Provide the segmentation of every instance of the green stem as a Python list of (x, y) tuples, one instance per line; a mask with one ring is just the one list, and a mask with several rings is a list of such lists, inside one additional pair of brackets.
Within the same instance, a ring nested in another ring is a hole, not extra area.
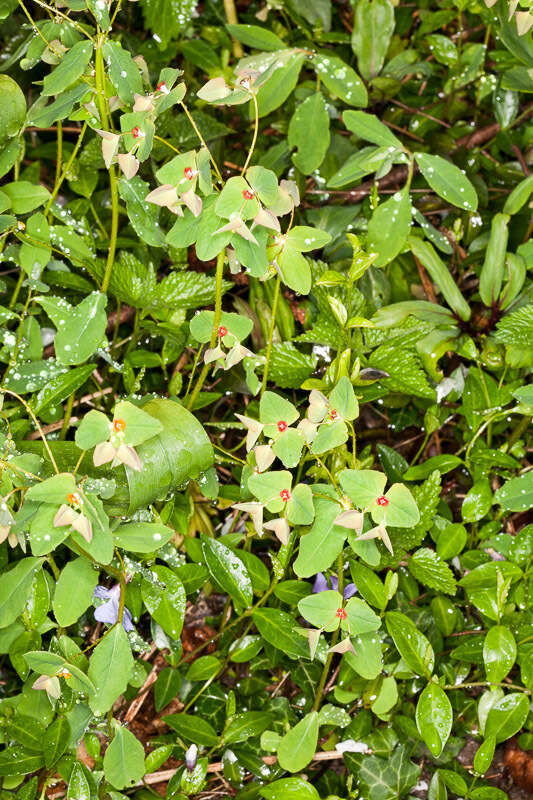
[[(45, 208), (43, 214), (47, 215), (58, 193), (60, 188), (72, 165), (79, 151), (87, 128), (87, 123), (85, 122), (82, 127), (77, 141), (72, 153), (63, 170), (59, 176), (56, 175), (56, 180), (54, 188)], [(58, 160), (59, 158), (59, 146), (58, 144)]]
[[(320, 707), (322, 699), (322, 696), (333, 658), (334, 653), (330, 650), (325, 663), (317, 689), (313, 706), (313, 711), (318, 711)], [(343, 557), (343, 553), (341, 552), (338, 558), (338, 590), (342, 597), (343, 589), (344, 568)], [(331, 642), (331, 648), (337, 644), (340, 633), (340, 623), (339, 626), (333, 634)]]
[(24, 280), (26, 276), (24, 271), (21, 269), (16, 285), (14, 289), (12, 297), (9, 304), (9, 308), (12, 309), (15, 305), (21, 288)]
[(208, 147), (200, 131), (186, 105), (181, 100), (180, 104), (184, 111), (191, 125), (203, 146), (208, 153), (213, 166), (221, 184), (225, 183), (224, 181), (217, 164)]
[(241, 173), (243, 176), (246, 171), (248, 167), (254, 151), (258, 133), (259, 121), (259, 116), (257, 99), (255, 95), (256, 94), (252, 94), (252, 98), (254, 105), (255, 114), (254, 127), (254, 132), (252, 141), (248, 155), (245, 163)]
[(59, 440), (63, 440), (65, 439), (70, 425), (70, 421), (75, 398), (75, 391), (69, 397), (66, 404), (65, 409), (63, 423), (60, 432), (59, 436)]
[[(215, 309), (210, 344), (211, 350), (216, 345), (222, 310), (222, 286), (225, 255), (225, 248), (218, 254), (216, 268), (216, 290)], [(198, 395), (201, 390), (207, 376), (209, 369), (209, 364), (204, 364), (196, 385), (187, 405), (187, 409), (192, 409)]]
[(264, 368), (261, 395), (263, 394), (267, 386), (269, 367), (271, 355), (273, 336), (276, 320), (277, 308), (280, 290), (280, 278), (279, 274), (277, 276), (272, 307), (271, 312), (272, 311), (267, 345), (266, 359)]
[[(224, 8), (227, 20), (229, 24), (238, 24), (238, 18), (235, 4), (234, 0), (224, 0)], [(236, 58), (243, 58), (243, 51), (241, 43), (236, 40), (233, 40), (233, 53)]]
[(531, 423), (533, 418), (530, 416), (524, 416), (524, 417), (513, 431), (507, 441), (508, 449), (514, 444), (529, 427)]
[[(111, 201), (111, 228), (106, 266), (101, 287), (103, 293), (107, 292), (110, 280), (115, 257), (116, 247), (118, 232), (118, 216), (119, 212), (118, 199), (118, 184), (115, 166), (111, 165), (109, 169), (109, 174)], [(105, 91), (105, 81), (104, 64), (102, 52), (102, 48), (105, 38), (99, 38), (95, 59), (95, 73), (99, 110), (103, 129), (107, 131), (111, 129), (108, 113)]]

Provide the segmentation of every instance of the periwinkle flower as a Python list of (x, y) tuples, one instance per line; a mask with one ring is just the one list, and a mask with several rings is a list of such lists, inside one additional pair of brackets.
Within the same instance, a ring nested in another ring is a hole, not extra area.
[[(323, 591), (331, 590), (338, 591), (339, 585), (338, 576), (332, 575), (329, 579), (321, 572), (317, 573), (313, 587), (313, 593), (319, 593)], [(343, 592), (344, 600), (348, 600), (358, 591), (354, 583), (349, 583), (344, 587)]]
[[(108, 601), (95, 608), (94, 615), (96, 620), (107, 624), (114, 625), (118, 620), (120, 600), (120, 584), (116, 583), (111, 589), (98, 585), (94, 591), (93, 598), (104, 599)], [(127, 632), (134, 630), (132, 615), (128, 609), (124, 608), (123, 612), (122, 623), (124, 630)]]

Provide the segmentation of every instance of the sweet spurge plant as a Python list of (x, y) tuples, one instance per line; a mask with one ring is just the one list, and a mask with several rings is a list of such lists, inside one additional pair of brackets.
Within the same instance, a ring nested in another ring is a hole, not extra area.
[(0, 63), (0, 362), (0, 800), (134, 800), (235, 797), (239, 800), (396, 800), (400, 798), (518, 800), (533, 791), (533, 473), (531, 462), (533, 335), (533, 121), (533, 17), (527, 0), (345, 0), (205, 0), (0, 0), (2, 55)]

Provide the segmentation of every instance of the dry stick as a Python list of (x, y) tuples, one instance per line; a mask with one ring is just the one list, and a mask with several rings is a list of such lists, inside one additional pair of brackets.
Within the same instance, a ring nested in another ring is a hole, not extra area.
[(416, 256), (413, 256), (415, 261), (416, 266), (420, 277), (423, 288), (426, 294), (428, 300), (433, 303), (438, 304), (438, 301), (434, 289), (433, 285), (424, 267)]
[[(165, 770), (149, 774), (144, 776), (143, 780), (134, 786), (141, 787), (145, 784), (155, 784), (170, 780), (175, 775), (179, 768), (172, 768), (174, 769)], [(312, 761), (329, 761), (343, 758), (343, 753), (336, 751), (315, 752)], [(207, 773), (213, 773), (220, 772), (223, 767), (222, 762), (215, 762), (207, 766)], [(277, 763), (277, 756), (266, 756), (261, 758), (264, 764), (271, 765)]]

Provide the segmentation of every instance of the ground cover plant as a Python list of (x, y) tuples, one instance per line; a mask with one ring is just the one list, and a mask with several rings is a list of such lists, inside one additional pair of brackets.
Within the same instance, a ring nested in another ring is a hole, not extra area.
[(0, 293), (0, 800), (237, 798), (241, 800), (395, 800), (401, 798), (492, 800), (527, 798), (533, 790), (533, 471), (530, 464), (533, 403), (533, 204), (533, 19), (527, 1), (296, 0), (0, 0)]

